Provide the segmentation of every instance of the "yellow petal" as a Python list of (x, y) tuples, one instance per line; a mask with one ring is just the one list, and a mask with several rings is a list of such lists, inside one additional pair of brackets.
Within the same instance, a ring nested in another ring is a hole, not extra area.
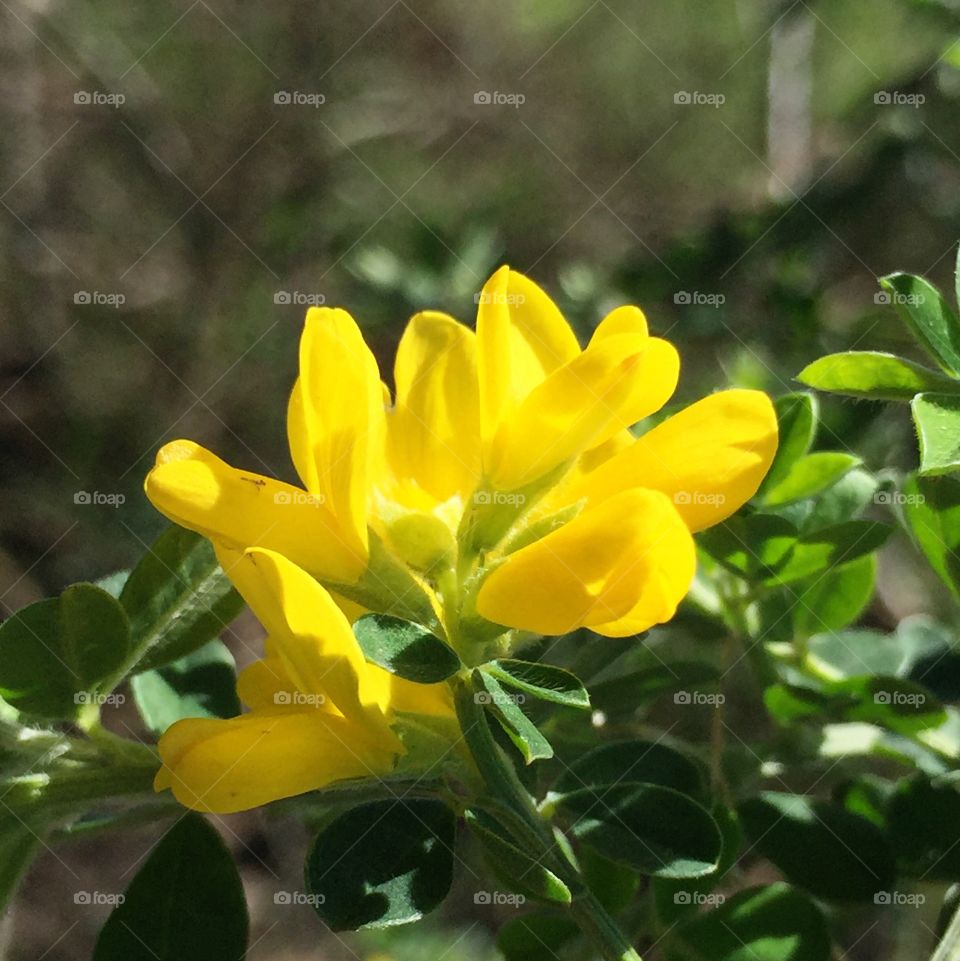
[(338, 524), (325, 503), (293, 486), (262, 475), (235, 469), (209, 451), (191, 441), (179, 440), (166, 445), (158, 452), (156, 465), (147, 476), (144, 489), (154, 506), (174, 522), (235, 549), (260, 546), (278, 551), (318, 576), (349, 583), (354, 581), (362, 574), (367, 557), (345, 542)]
[(584, 477), (567, 496), (572, 500), (587, 496), (591, 502), (598, 502), (628, 487), (640, 485), (666, 493), (692, 531), (702, 530), (728, 517), (754, 495), (769, 467), (777, 447), (777, 423), (772, 403), (763, 392), (737, 389), (715, 393), (677, 413), (636, 440), (633, 444)]
[(282, 708), (288, 708), (300, 711), (310, 708), (330, 711), (337, 714), (341, 713), (325, 695), (305, 694), (299, 691), (290, 676), (282, 659), (277, 656), (269, 656), (251, 663), (238, 674), (236, 685), (237, 693), (242, 703), (252, 709), (274, 710)]
[(578, 355), (580, 348), (572, 329), (549, 297), (532, 281), (504, 266), (489, 279), (480, 295), (477, 320), (479, 386), (482, 436), (485, 448), (492, 445), (501, 423), (509, 417), (519, 402), (549, 374)]
[(288, 408), (288, 437), (294, 462), (308, 490), (321, 496), (339, 522), (349, 545), (361, 555), (367, 552), (367, 501), (379, 468), (377, 462), (383, 445), (385, 428), (382, 387), (376, 362), (352, 316), (340, 309), (312, 308), (308, 311), (300, 346), (300, 374)]
[(217, 551), (224, 570), (269, 633), (272, 651), (281, 661), (294, 686), (288, 693), (293, 701), (298, 693), (325, 696), (344, 716), (381, 725), (390, 699), (390, 682), (388, 673), (366, 662), (349, 622), (329, 594), (315, 579), (280, 554), (260, 549), (252, 549), (241, 555)]
[(476, 487), (480, 474), (479, 409), (475, 334), (450, 316), (437, 312), (421, 312), (411, 319), (400, 341), (395, 362), (396, 405), (388, 420), (388, 447), (393, 472), (399, 481), (412, 480), (441, 503), (456, 494), (466, 495)]
[(394, 711), (437, 717), (456, 717), (451, 686), (444, 682), (432, 684), (420, 684), (392, 675), (392, 697), (391, 706)]
[(626, 305), (617, 308), (607, 314), (597, 327), (592, 336), (590, 343), (595, 344), (608, 337), (627, 333), (648, 336), (648, 326), (645, 315), (640, 308), (630, 305)]
[(512, 418), (502, 426), (487, 468), (494, 486), (509, 490), (532, 482), (557, 465), (603, 443), (627, 427), (659, 408), (674, 390), (680, 365), (675, 349), (665, 341), (635, 332), (595, 337), (585, 351), (555, 371), (526, 397)]
[(660, 595), (664, 583), (675, 606), (688, 588), (695, 572), (695, 553), (691, 535), (666, 495), (653, 491), (632, 488), (591, 507), (558, 530), (508, 556), (486, 579), (477, 598), (477, 611), (488, 620), (507, 626), (549, 635), (562, 634), (582, 626), (605, 626), (629, 615), (636, 624), (647, 619), (647, 626), (673, 614)]
[(289, 712), (257, 712), (230, 719), (185, 719), (172, 725), (157, 744), (164, 765), (155, 779), (155, 789), (171, 788), (178, 801), (186, 806), (204, 812), (231, 813), (317, 789), (342, 779), (383, 775), (392, 771), (395, 753), (392, 746), (385, 747), (360, 724), (322, 711)]

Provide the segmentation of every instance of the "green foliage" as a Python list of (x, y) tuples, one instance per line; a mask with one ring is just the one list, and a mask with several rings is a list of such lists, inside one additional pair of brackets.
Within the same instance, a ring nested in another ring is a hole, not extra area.
[(189, 654), (162, 667), (141, 673), (131, 678), (131, 688), (140, 714), (148, 728), (156, 734), (161, 734), (171, 725), (182, 718), (193, 717), (232, 717), (241, 713), (241, 706), (236, 693), (236, 674), (234, 657), (220, 640), (213, 640)]
[(104, 679), (124, 661), (130, 648), (130, 625), (122, 607), (105, 591), (91, 584), (76, 584), (64, 591), (59, 598), (36, 602), (0, 624), (0, 692), (7, 703), (23, 712), (50, 719), (66, 719), (75, 716), (82, 705), (96, 701)]
[(317, 836), (308, 853), (305, 871), (307, 887), (318, 915), (335, 931), (383, 927), (416, 921), (432, 910), (446, 897), (453, 877), (455, 818), (449, 807), (440, 801), (424, 799), (384, 800), (359, 806), (336, 818)]
[(796, 376), (799, 381), (812, 388), (858, 398), (877, 400), (910, 401), (917, 393), (933, 391), (958, 391), (960, 387), (956, 382), (938, 372), (892, 354), (868, 351), (863, 352), (851, 351), (825, 356), (811, 363)]
[(246, 955), (248, 921), (243, 889), (231, 856), (216, 831), (201, 817), (191, 814), (180, 819), (155, 847), (132, 881), (123, 900), (112, 912), (97, 941), (93, 961), (241, 961)]
[(590, 707), (589, 695), (578, 678), (570, 672), (548, 664), (529, 662), (513, 659), (498, 659), (483, 665), (482, 670), (503, 684), (529, 695), (534, 698), (560, 704), (566, 706), (586, 709)]
[(695, 878), (714, 872), (718, 865), (722, 848), (722, 837), (716, 823), (707, 810), (687, 795), (656, 784), (619, 781), (599, 788), (583, 788), (560, 796), (553, 802), (561, 815), (569, 820), (572, 833), (610, 859), (630, 865), (640, 872), (666, 878)]
[(414, 682), (426, 684), (445, 680), (460, 668), (460, 658), (446, 643), (421, 626), (394, 616), (382, 614), (366, 614), (354, 624), (354, 633), (367, 659), (394, 674)]
[(131, 572), (120, 594), (120, 602), (130, 618), (132, 641), (130, 671), (135, 672), (161, 667), (190, 653), (221, 633), (242, 609), (243, 603), (220, 568), (210, 542), (199, 535), (172, 525), (161, 535)]

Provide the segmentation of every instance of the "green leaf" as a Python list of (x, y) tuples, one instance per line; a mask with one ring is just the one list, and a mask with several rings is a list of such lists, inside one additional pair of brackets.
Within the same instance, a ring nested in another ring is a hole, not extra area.
[(697, 916), (686, 922), (674, 935), (681, 945), (674, 956), (680, 961), (828, 961), (832, 956), (830, 935), (825, 919), (817, 906), (810, 898), (786, 884), (777, 883), (768, 886), (749, 888), (740, 892), (710, 912)]
[(719, 829), (708, 811), (685, 794), (654, 784), (621, 783), (597, 789), (586, 788), (563, 795), (556, 800), (556, 808), (569, 820), (572, 833), (610, 859), (627, 864), (644, 873), (662, 877), (700, 877), (716, 870), (722, 850), (722, 839)]
[(547, 740), (531, 720), (523, 712), (518, 705), (525, 700), (525, 694), (509, 694), (493, 676), (485, 674), (479, 670), (474, 670), (473, 675), (474, 686), (478, 689), (475, 695), (478, 701), (494, 714), (501, 726), (524, 757), (525, 763), (529, 764), (538, 759), (546, 759), (553, 756), (553, 749)]
[(93, 961), (242, 961), (246, 953), (248, 923), (243, 888), (231, 856), (216, 831), (199, 815), (187, 814), (172, 827), (154, 849), (128, 888), (124, 901), (113, 910), (97, 941)]
[(427, 629), (415, 623), (385, 614), (367, 614), (358, 619), (353, 626), (354, 633), (367, 660), (398, 676), (414, 682), (426, 684), (440, 682), (454, 674), (461, 666), (457, 653)]
[(861, 464), (860, 459), (852, 455), (840, 452), (818, 452), (801, 457), (793, 463), (784, 477), (766, 491), (763, 501), (766, 507), (777, 507), (795, 501), (814, 496), (837, 482), (841, 477)]
[(892, 635), (870, 630), (850, 630), (813, 636), (808, 643), (809, 657), (818, 673), (834, 679), (841, 679), (865, 674), (894, 676), (904, 678), (910, 677), (915, 666), (925, 659), (942, 657), (949, 643), (946, 637), (924, 618), (913, 617), (904, 619)]
[(960, 326), (954, 314), (938, 290), (923, 278), (903, 273), (895, 273), (880, 279), (880, 286), (888, 292), (900, 316), (917, 340), (948, 374), (960, 377)]
[(813, 800), (799, 795), (769, 792), (741, 803), (738, 810), (743, 828), (749, 842), (781, 871), (788, 880), (827, 900), (872, 902), (876, 893), (890, 889), (895, 873), (893, 857), (883, 833), (872, 823), (831, 802)]
[(891, 533), (891, 527), (874, 521), (854, 520), (804, 534), (797, 541), (787, 560), (772, 573), (764, 579), (763, 583), (772, 586), (793, 582), (846, 563), (878, 549)]
[(805, 637), (822, 632), (840, 630), (857, 619), (872, 600), (876, 574), (876, 558), (872, 555), (866, 555), (843, 565), (839, 565), (828, 577), (817, 576), (786, 588), (792, 596), (791, 606), (794, 635)]
[(567, 942), (581, 934), (578, 925), (565, 915), (545, 911), (541, 911), (514, 918), (501, 927), (497, 936), (497, 946), (506, 961), (557, 961), (559, 951)]
[(573, 707), (588, 709), (590, 705), (589, 695), (580, 680), (569, 671), (547, 664), (511, 659), (498, 659), (483, 665), (481, 670), (507, 685), (537, 698)]
[(698, 535), (700, 546), (715, 560), (730, 571), (749, 580), (756, 580), (769, 577), (782, 568), (788, 561), (797, 543), (797, 530), (791, 522), (777, 515), (756, 513), (746, 516), (734, 516)]
[(925, 881), (960, 882), (960, 795), (954, 783), (933, 783), (923, 774), (901, 781), (890, 801), (887, 812), (888, 830), (901, 872), (910, 877)]
[(161, 668), (144, 672), (131, 678), (131, 689), (139, 711), (148, 729), (156, 734), (161, 734), (171, 725), (181, 719), (191, 717), (235, 717), (241, 713), (241, 706), (236, 693), (236, 674), (234, 657), (220, 640), (213, 640), (190, 654)]
[(868, 506), (879, 501), (876, 495), (879, 484), (875, 477), (861, 469), (854, 469), (845, 475), (837, 482), (814, 498), (792, 504), (776, 511), (795, 524), (801, 535), (852, 520)]
[(132, 671), (141, 671), (162, 666), (188, 654), (220, 634), (243, 608), (243, 602), (221, 569), (209, 541), (193, 532), (172, 525), (157, 540), (132, 571), (121, 592), (120, 601), (130, 617), (134, 649)]
[(81, 705), (94, 699), (103, 678), (123, 663), (130, 646), (130, 626), (120, 604), (105, 591), (91, 584), (76, 584), (66, 589), (59, 598), (39, 601), (14, 614), (0, 625), (0, 695), (17, 710), (49, 719), (66, 719), (75, 716)]
[(933, 475), (948, 473), (960, 469), (960, 396), (938, 393), (923, 393), (913, 399), (911, 406), (920, 449), (920, 474)]
[(904, 516), (915, 540), (936, 573), (952, 592), (960, 600), (960, 479), (949, 477), (923, 477), (912, 474), (904, 484)]
[(319, 915), (334, 931), (379, 928), (416, 921), (442, 903), (452, 883), (455, 816), (447, 804), (431, 799), (390, 800), (362, 804), (340, 815), (318, 835), (307, 856), (305, 872), (307, 887)]
[(495, 873), (513, 890), (535, 899), (566, 904), (571, 903), (571, 892), (562, 880), (522, 850), (506, 828), (488, 812), (480, 809), (472, 809), (464, 812), (465, 821), (480, 842), (486, 857)]
[(552, 794), (564, 794), (585, 788), (601, 789), (612, 784), (642, 782), (671, 788), (682, 793), (698, 796), (704, 792), (704, 783), (701, 769), (694, 761), (659, 741), (639, 740), (624, 740), (597, 746), (575, 760), (564, 770), (551, 790)]
[(715, 684), (719, 676), (718, 670), (710, 665), (692, 661), (674, 661), (657, 665), (593, 684), (590, 688), (590, 696), (593, 707), (602, 712), (611, 720), (631, 716), (664, 695), (681, 690), (696, 690), (703, 686)]
[(612, 914), (617, 914), (627, 908), (636, 895), (642, 879), (633, 868), (605, 857), (589, 846), (584, 846), (577, 854), (586, 884), (604, 907)]
[(892, 354), (872, 351), (860, 352), (852, 351), (824, 356), (813, 362), (797, 375), (797, 380), (812, 388), (854, 397), (878, 400), (909, 401), (915, 394), (927, 391), (943, 391), (960, 390), (960, 384), (938, 372)]
[(794, 462), (803, 456), (810, 450), (815, 435), (818, 411), (815, 395), (805, 392), (796, 392), (776, 399), (774, 404), (778, 423), (778, 447), (774, 459), (758, 493), (758, 497), (762, 499), (770, 489), (781, 481), (789, 472)]

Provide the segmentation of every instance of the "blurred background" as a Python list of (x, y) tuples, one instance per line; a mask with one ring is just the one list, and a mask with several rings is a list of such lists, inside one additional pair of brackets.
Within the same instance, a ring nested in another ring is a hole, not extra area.
[[(556, 298), (584, 336), (608, 309), (626, 301), (642, 304), (655, 331), (678, 343), (684, 363), (678, 402), (731, 383), (784, 393), (798, 369), (827, 351), (858, 347), (915, 353), (875, 278), (898, 268), (921, 274), (949, 290), (960, 227), (960, 2), (723, 0), (431, 3), (379, 0), (242, 4), (205, 0), (128, 4), (0, 1), (0, 615), (72, 582), (128, 567), (165, 524), (142, 496), (141, 483), (159, 445), (178, 436), (194, 438), (239, 466), (291, 479), (283, 419), (302, 316), (311, 302), (347, 306), (364, 328), (386, 371), (404, 321), (417, 309), (435, 306), (470, 323), (484, 278), (504, 261), (533, 277)], [(85, 873), (104, 881), (154, 836), (144, 833), (44, 858), (32, 871), (7, 931), (9, 958), (85, 959), (106, 909), (79, 911), (68, 896)], [(299, 871), (295, 822), (265, 842), (261, 814), (230, 821), (250, 881), (269, 880), (254, 910), (253, 959), (368, 957), (376, 944), (331, 940), (308, 911), (277, 910), (270, 899), (279, 874)], [(871, 467), (915, 462), (906, 410), (827, 400), (828, 444), (854, 447)], [(435, 952), (416, 933), (416, 956), (488, 957), (484, 923), (467, 918), (454, 937), (439, 935)], [(881, 600), (900, 615), (911, 608), (888, 562)], [(390, 947), (401, 959), (405, 934)]]

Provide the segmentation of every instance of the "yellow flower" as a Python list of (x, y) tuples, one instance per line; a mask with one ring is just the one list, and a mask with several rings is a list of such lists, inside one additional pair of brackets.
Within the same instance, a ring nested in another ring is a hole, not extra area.
[[(445, 314), (428, 311), (412, 317), (397, 348), (393, 399), (354, 320), (341, 309), (311, 308), (300, 343), (300, 372), (287, 409), (288, 442), (302, 487), (234, 468), (192, 441), (166, 444), (146, 480), (147, 496), (171, 520), (208, 536), (218, 547), (229, 575), (269, 630), (268, 657), (242, 674), (239, 688), (252, 713), (229, 721), (185, 721), (173, 727), (160, 742), (165, 765), (157, 784), (171, 786), (184, 803), (229, 811), (345, 778), (390, 771), (402, 749), (394, 734), (397, 712), (450, 716), (449, 700), (422, 686), (399, 684), (364, 662), (340, 609), (347, 601), (421, 622), (447, 638), (467, 663), (478, 663), (527, 634), (559, 634), (584, 626), (608, 636), (632, 635), (671, 618), (693, 579), (696, 561), (692, 533), (725, 519), (755, 494), (777, 447), (776, 419), (769, 398), (757, 391), (727, 390), (696, 403), (636, 438), (628, 429), (664, 406), (676, 387), (680, 360), (670, 343), (650, 335), (639, 308), (619, 307), (601, 321), (584, 350), (557, 307), (535, 283), (503, 266), (480, 292), (476, 333)], [(304, 695), (326, 695), (322, 707), (275, 706), (276, 681)]]
[(247, 667), (238, 677), (238, 693), (251, 712), (232, 719), (184, 719), (169, 727), (158, 745), (163, 763), (154, 783), (158, 791), (169, 787), (180, 802), (197, 810), (229, 813), (319, 788), (343, 779), (384, 776), (394, 771), (406, 749), (391, 727), (398, 711), (412, 711), (425, 716), (453, 717), (450, 689), (445, 685), (415, 685), (365, 661), (349, 622), (328, 593), (314, 578), (278, 553), (254, 547), (241, 553), (219, 548), (217, 557), (237, 588), (267, 630), (266, 656)]

